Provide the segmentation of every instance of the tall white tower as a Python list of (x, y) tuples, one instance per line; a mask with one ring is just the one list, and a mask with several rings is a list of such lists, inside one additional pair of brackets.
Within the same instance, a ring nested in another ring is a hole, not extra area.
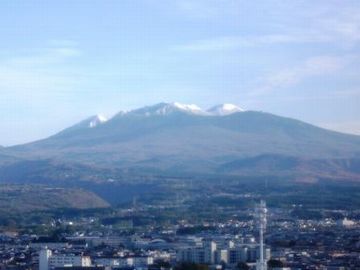
[(265, 258), (264, 257), (264, 232), (266, 228), (267, 218), (266, 219), (267, 210), (265, 201), (261, 200), (260, 204), (258, 205), (256, 209), (256, 213), (258, 218), (259, 230), (259, 242), (260, 254), (260, 258), (257, 262), (257, 270), (267, 270), (267, 263)]
[(49, 258), (51, 257), (52, 253), (52, 251), (45, 246), (40, 250), (39, 257), (39, 270), (48, 270), (49, 268)]
[(215, 253), (217, 246), (215, 242), (211, 240), (206, 240), (203, 245), (204, 245), (204, 260), (205, 262), (210, 264), (214, 264), (215, 260)]

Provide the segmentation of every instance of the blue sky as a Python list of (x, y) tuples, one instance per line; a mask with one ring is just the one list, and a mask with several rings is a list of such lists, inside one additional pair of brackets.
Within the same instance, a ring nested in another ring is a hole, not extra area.
[(164, 101), (176, 101), (184, 103), (194, 103), (204, 108), (220, 103), (233, 103), (250, 110), (259, 110), (296, 118), (331, 129), (360, 134), (360, 1), (309, 1), (266, 0), (261, 1), (223, 0), (94, 0), (90, 1), (80, 0), (47, 1), (43, 0), (5, 0), (0, 2), (0, 127), (0, 145), (12, 145), (46, 137), (88, 116), (100, 113), (110, 116), (117, 112)]

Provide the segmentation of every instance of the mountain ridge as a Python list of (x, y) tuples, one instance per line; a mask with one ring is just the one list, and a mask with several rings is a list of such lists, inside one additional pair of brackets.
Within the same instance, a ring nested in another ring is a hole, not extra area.
[[(353, 169), (353, 164), (357, 164), (360, 157), (360, 136), (345, 134), (328, 130), (294, 119), (256, 111), (239, 111), (238, 107), (228, 107), (236, 110), (228, 114), (218, 114), (214, 115), (193, 113), (192, 109), (198, 111), (197, 107), (165, 103), (159, 103), (115, 116), (92, 127), (89, 125), (95, 118), (89, 118), (48, 138), (31, 143), (2, 149), (0, 152), (15, 159), (3, 166), (3, 171), (10, 172), (4, 167), (19, 160), (52, 160), (66, 164), (83, 164), (90, 175), (93, 168), (116, 168), (119, 172), (128, 171), (188, 173), (199, 174), (203, 173), (226, 174), (271, 174), (300, 175), (304, 174), (316, 176), (331, 175), (357, 179), (360, 172)], [(293, 158), (295, 163), (294, 167), (288, 166)]]

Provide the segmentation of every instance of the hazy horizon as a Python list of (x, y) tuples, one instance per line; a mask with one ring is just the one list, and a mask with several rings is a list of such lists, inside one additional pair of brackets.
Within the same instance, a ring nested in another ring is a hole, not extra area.
[(142, 0), (136, 1), (92, 1), (90, 6), (83, 1), (63, 1), (59, 2), (6, 0), (0, 3), (1, 42), (0, 47), (0, 86), (1, 126), (0, 145), (8, 146), (28, 142), (47, 137), (88, 117), (98, 113), (110, 116), (121, 110), (128, 110), (164, 101), (169, 102), (193, 103), (205, 108), (221, 103), (232, 103), (249, 110), (259, 110), (297, 119), (322, 127), (346, 133), (360, 134), (360, 87), (360, 78), (357, 71), (360, 67), (359, 47), (360, 35), (360, 2), (356, 1), (286, 1), (247, 2), (231, 0), (167, 1)]

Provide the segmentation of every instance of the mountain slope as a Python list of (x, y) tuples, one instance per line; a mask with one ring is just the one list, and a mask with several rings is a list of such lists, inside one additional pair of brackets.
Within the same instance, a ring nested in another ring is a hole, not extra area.
[[(195, 106), (187, 106), (176, 104), (159, 103), (159, 104), (120, 114), (107, 121), (90, 128), (88, 119), (47, 139), (6, 149), (14, 157), (24, 159), (53, 159), (66, 163), (74, 162), (100, 168), (116, 168), (122, 170), (169, 172), (238, 174), (279, 173), (303, 172), (321, 174), (316, 166), (310, 165), (320, 162), (325, 173), (335, 170), (341, 171), (340, 175), (354, 177), (359, 173), (344, 165), (348, 162), (355, 165), (360, 156), (360, 136), (343, 134), (319, 128), (303, 122), (266, 113), (251, 111), (240, 111), (232, 106), (233, 112), (214, 114), (205, 114)], [(269, 166), (269, 157), (275, 157), (277, 166)], [(293, 159), (297, 165), (293, 167), (287, 165)]]
[(71, 208), (72, 209), (81, 209), (104, 208), (109, 207), (109, 204), (93, 193), (82, 189), (55, 188), (51, 188), (43, 186), (15, 185), (0, 185), (0, 195), (2, 199), (0, 202), (0, 211), (2, 216), (6, 213), (16, 214), (42, 210)]

